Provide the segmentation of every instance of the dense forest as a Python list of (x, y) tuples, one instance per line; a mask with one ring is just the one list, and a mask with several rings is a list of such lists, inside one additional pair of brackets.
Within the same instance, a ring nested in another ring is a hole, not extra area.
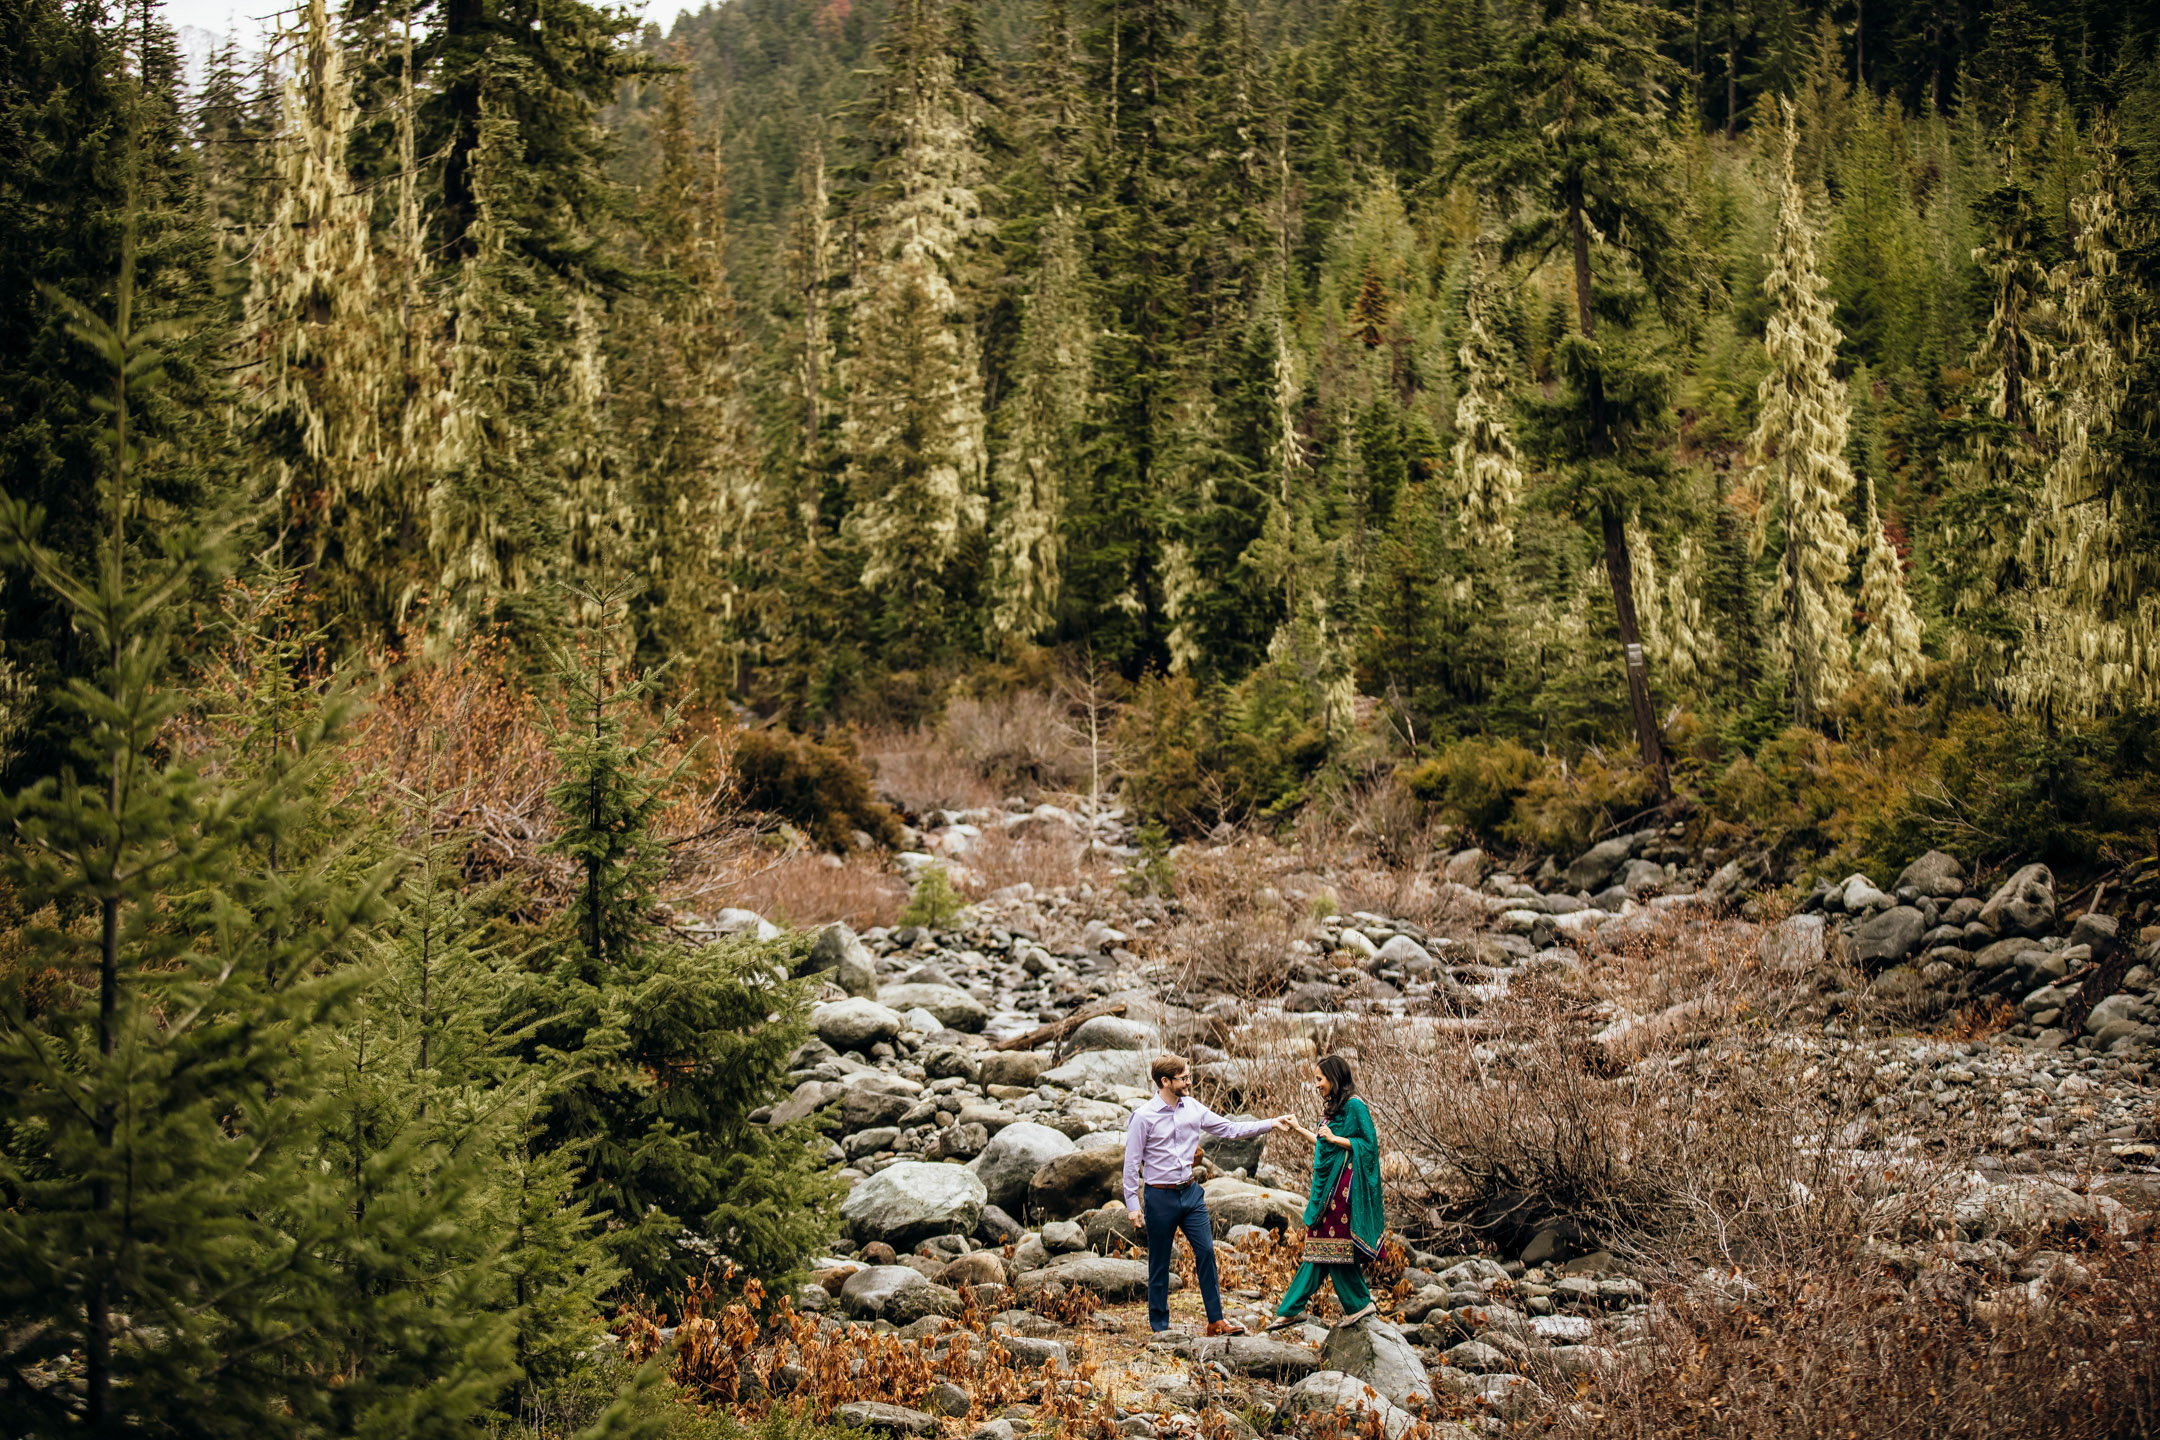
[[(899, 838), (853, 759), (857, 727), (936, 726), (955, 700), (1057, 689), (1102, 722), (1150, 844), (1339, 806), (1384, 829), (1390, 803), (1536, 857), (1666, 802), (1764, 841), (1774, 884), (1859, 855), (1896, 866), (1932, 845), (2093, 868), (2151, 854), (2160, 813), (2160, 14), (2135, 0), (1342, 0), (729, 0), (659, 31), (582, 0), (305, 0), (188, 74), (156, 4), (12, 0), (0, 27), (0, 749), (6, 792), (0, 1403), (27, 1433), (458, 1433), (501, 1420), (562, 1434), (607, 1309), (726, 1272), (779, 1280), (828, 1236), (836, 1187), (801, 1133), (750, 1126), (805, 1032), (796, 938), (702, 943), (659, 905), (676, 835), (714, 834), (719, 805), (767, 806), (838, 851)], [(516, 863), (488, 861), (458, 828), (483, 802), (436, 792), (435, 735), (451, 773), (535, 776)], [(491, 751), (502, 709), (449, 707), (439, 677), (480, 675), (548, 719)], [(630, 1392), (593, 1433), (643, 1425)]]
[[(562, 588), (627, 586), (636, 650), (701, 711), (740, 707), (801, 729), (934, 718), (950, 693), (1036, 683), (1074, 654), (1119, 672), (1154, 806), (1174, 827), (1291, 810), (1361, 766), (1423, 760), (1421, 795), (1525, 787), (1542, 766), (1633, 753), (1614, 795), (1654, 798), (1673, 775), (1756, 824), (1810, 829), (1806, 749), (1872, 734), (1919, 765), (2047, 777), (2060, 796), (2136, 770), (2157, 680), (2151, 483), (2155, 20), (2139, 5), (1587, 6), (1412, 0), (1342, 6), (728, 4), (642, 34), (586, 5), (303, 6), (256, 50), (228, 42), (189, 90), (157, 16), (29, 3), (9, 20), (12, 293), (4, 487), (44, 511), (44, 542), (85, 563), (107, 533), (244, 510), (248, 547), (288, 569), (333, 655), (486, 633), (535, 658), (577, 618)], [(37, 774), (59, 753), (56, 686), (91, 663), (63, 609), (25, 580), (5, 592), (15, 763)], [(159, 378), (130, 415), (141, 451), (126, 495), (109, 494), (99, 361), (69, 334), (74, 306), (111, 318), (124, 249)], [(2083, 850), (2137, 825), (2090, 796)]]

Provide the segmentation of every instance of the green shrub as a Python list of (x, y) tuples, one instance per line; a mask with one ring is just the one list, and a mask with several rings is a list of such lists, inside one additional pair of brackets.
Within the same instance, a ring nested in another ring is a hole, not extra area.
[(1608, 761), (1599, 751), (1589, 750), (1572, 766), (1557, 763), (1543, 766), (1524, 786), (1507, 821), (1500, 828), (1501, 837), (1536, 852), (1571, 854), (1586, 847), (1595, 833), (1648, 808), (1656, 798), (1656, 784), (1651, 772), (1633, 763)]
[(902, 828), (890, 808), (876, 800), (870, 775), (860, 763), (852, 737), (843, 732), (824, 742), (771, 729), (742, 732), (732, 749), (736, 792), (744, 807), (778, 816), (801, 828), (817, 844), (838, 852), (851, 848), (853, 831), (864, 831), (876, 844), (895, 849), (901, 842)]
[(1162, 823), (1175, 833), (1192, 833), (1208, 828), (1221, 818), (1211, 800), (1219, 795), (1219, 781), (1212, 777), (1208, 759), (1214, 741), (1196, 682), (1189, 676), (1148, 675), (1137, 684), (1115, 723), (1114, 743), (1129, 794), (1142, 817)]
[(1433, 808), (1440, 818), (1488, 839), (1496, 836), (1513, 811), (1517, 799), (1546, 767), (1546, 761), (1516, 740), (1475, 737), (1455, 742), (1426, 760), (1401, 772), (1401, 780), (1410, 793)]
[(2119, 863), (2160, 846), (2160, 749), (2149, 717), (2128, 716), (2085, 727), (2053, 728), (2033, 719), (1974, 709), (1955, 717), (1909, 785), (1859, 827), (1858, 846), (1868, 859), (1889, 870), (1930, 848), (1946, 849), (1971, 863), (2042, 860), (2057, 864)]
[(901, 926), (913, 925), (934, 929), (946, 929), (965, 907), (965, 901), (953, 887), (946, 867), (942, 864), (931, 864), (923, 868), (916, 878), (909, 900), (896, 921)]

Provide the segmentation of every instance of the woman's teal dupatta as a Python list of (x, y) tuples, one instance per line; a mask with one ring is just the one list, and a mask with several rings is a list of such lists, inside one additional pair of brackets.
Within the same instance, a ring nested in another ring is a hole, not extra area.
[(1303, 1222), (1309, 1231), (1317, 1225), (1338, 1181), (1345, 1162), (1353, 1166), (1350, 1190), (1350, 1226), (1354, 1243), (1362, 1259), (1377, 1259), (1385, 1226), (1380, 1176), (1380, 1158), (1376, 1133), (1366, 1102), (1353, 1094), (1342, 1111), (1328, 1126), (1337, 1136), (1350, 1142), (1348, 1150), (1316, 1137), (1312, 1186)]

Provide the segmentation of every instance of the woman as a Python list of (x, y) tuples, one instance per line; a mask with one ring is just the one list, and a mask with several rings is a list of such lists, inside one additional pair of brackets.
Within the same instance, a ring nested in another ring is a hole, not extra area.
[(1325, 1278), (1331, 1278), (1344, 1315), (1337, 1325), (1354, 1324), (1375, 1308), (1361, 1270), (1362, 1264), (1378, 1257), (1384, 1224), (1377, 1136), (1367, 1105), (1357, 1096), (1350, 1064), (1339, 1055), (1328, 1055), (1313, 1067), (1313, 1079), (1323, 1101), (1324, 1122), (1316, 1133), (1289, 1119), (1286, 1127), (1314, 1143), (1313, 1180), (1304, 1220), (1307, 1233), (1301, 1266), (1268, 1329), (1282, 1329), (1309, 1321), (1305, 1306)]

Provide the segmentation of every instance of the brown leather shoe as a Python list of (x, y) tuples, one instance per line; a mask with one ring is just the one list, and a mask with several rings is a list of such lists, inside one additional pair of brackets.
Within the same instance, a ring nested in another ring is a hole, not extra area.
[(1246, 1327), (1240, 1322), (1228, 1319), (1209, 1322), (1204, 1332), (1207, 1337), (1242, 1335), (1248, 1333)]

